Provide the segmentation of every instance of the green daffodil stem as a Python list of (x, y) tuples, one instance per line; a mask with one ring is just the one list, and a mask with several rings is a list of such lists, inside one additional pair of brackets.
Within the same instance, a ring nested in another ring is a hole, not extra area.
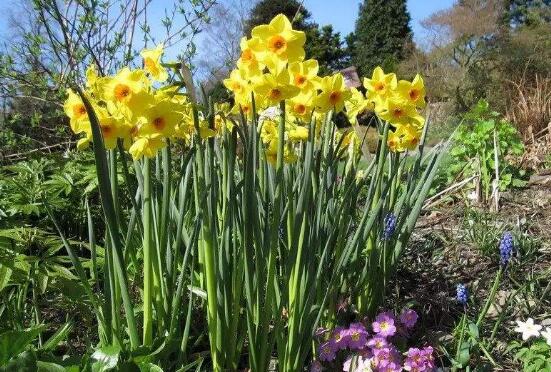
[(492, 287), (491, 290), (490, 294), (487, 299), (484, 307), (481, 313), (480, 313), (476, 323), (477, 327), (481, 327), (480, 326), (486, 315), (489, 310), (489, 309), (495, 298), (495, 296), (499, 287), (499, 285), (503, 271), (503, 269), (501, 266), (497, 273)]
[(151, 177), (150, 160), (144, 157), (143, 166), (143, 178), (144, 182), (143, 189), (143, 201), (142, 214), (144, 231), (143, 240), (143, 271), (144, 275), (143, 304), (143, 311), (144, 315), (143, 326), (143, 345), (151, 345), (153, 340), (152, 333), (153, 329), (152, 304), (153, 274), (153, 264), (152, 260), (154, 259), (152, 252), (152, 222), (151, 189)]

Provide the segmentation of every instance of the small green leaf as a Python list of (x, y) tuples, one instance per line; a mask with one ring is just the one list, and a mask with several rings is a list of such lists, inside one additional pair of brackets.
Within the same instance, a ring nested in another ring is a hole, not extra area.
[(109, 345), (96, 350), (92, 355), (92, 359), (97, 360), (92, 365), (92, 372), (101, 372), (110, 370), (116, 367), (119, 361), (120, 347), (113, 345)]

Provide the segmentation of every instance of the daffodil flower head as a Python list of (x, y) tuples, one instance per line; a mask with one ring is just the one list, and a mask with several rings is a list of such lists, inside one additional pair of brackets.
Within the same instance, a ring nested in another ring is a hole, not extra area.
[(148, 108), (144, 113), (144, 121), (139, 130), (139, 135), (152, 134), (159, 134), (165, 137), (171, 137), (174, 133), (176, 129), (183, 117), (183, 114), (179, 111), (180, 107), (170, 100), (165, 99), (158, 102), (154, 105)]
[(143, 136), (137, 138), (130, 148), (129, 151), (134, 160), (138, 160), (145, 156), (145, 157), (152, 158), (156, 155), (158, 151), (166, 145), (164, 139), (160, 133), (154, 133)]
[(289, 65), (289, 70), (292, 79), (292, 83), (299, 88), (304, 92), (309, 92), (313, 91), (319, 87), (319, 82), (320, 78), (318, 76), (319, 67), (318, 60), (311, 59), (301, 62), (294, 62)]
[(279, 14), (267, 25), (260, 25), (255, 27), (252, 31), (252, 37), (259, 40), (258, 45), (252, 45), (253, 49), (260, 61), (264, 61), (267, 56), (271, 55), (275, 56), (279, 59), (290, 63), (303, 60), (305, 55), (304, 46), (306, 38), (304, 32), (292, 29), (291, 23), (285, 15)]
[(381, 67), (376, 67), (373, 72), (371, 79), (367, 78), (364, 78), (364, 86), (367, 90), (367, 99), (372, 102), (377, 106), (384, 105), (386, 98), (396, 89), (397, 85), (397, 79), (394, 73), (385, 74)]
[(255, 53), (260, 47), (259, 45), (261, 41), (260, 39), (256, 38), (247, 39), (246, 37), (242, 37), (240, 43), (241, 53), (240, 57), (237, 62), (238, 68), (246, 71), (250, 75), (255, 75), (260, 74), (264, 67), (264, 65), (259, 62)]
[(414, 122), (420, 127), (422, 127), (424, 123), (424, 118), (419, 114), (414, 106), (399, 97), (388, 98), (384, 107), (380, 107), (380, 111), (376, 111), (378, 116), (383, 120), (387, 121), (395, 125), (406, 124)]
[(80, 128), (80, 124), (84, 121), (89, 121), (86, 108), (80, 96), (74, 92), (70, 89), (67, 90), (68, 97), (64, 103), (64, 106), (63, 106), (65, 114), (69, 117), (70, 121), (71, 128), (75, 134), (82, 132)]
[(275, 105), (282, 101), (295, 97), (300, 91), (300, 89), (290, 83), (290, 76), (288, 71), (285, 69), (276, 74), (270, 72), (263, 75), (261, 80), (255, 85), (254, 90), (255, 94), (266, 100), (268, 104)]
[(387, 139), (387, 143), (389, 148), (392, 152), (403, 152), (407, 150), (414, 150), (418, 146), (422, 132), (417, 126), (410, 124), (405, 124), (403, 125), (398, 125), (395, 131), (390, 131)]
[(116, 147), (118, 138), (123, 136), (121, 130), (122, 125), (121, 120), (119, 117), (112, 116), (108, 111), (108, 110), (102, 107), (94, 107), (94, 111), (96, 114), (101, 131), (105, 148), (108, 149), (113, 149)]
[(287, 106), (290, 116), (304, 121), (309, 122), (312, 115), (315, 107), (314, 96), (314, 92), (307, 92), (305, 93), (301, 92), (301, 93), (292, 98)]
[(164, 52), (164, 48), (163, 44), (158, 44), (155, 48), (151, 49), (146, 49), (142, 50), (140, 54), (143, 59), (145, 71), (151, 76), (151, 78), (157, 81), (162, 82), (167, 81), (168, 75), (166, 68), (161, 64), (161, 57)]
[(316, 97), (316, 107), (322, 112), (326, 112), (332, 109), (336, 112), (339, 112), (343, 110), (345, 102), (350, 98), (351, 94), (350, 90), (346, 87), (343, 75), (339, 73), (334, 75), (325, 77), (321, 80), (320, 87), (322, 92)]
[(244, 97), (250, 95), (251, 89), (248, 78), (247, 79), (245, 70), (241, 69), (234, 69), (230, 74), (229, 78), (223, 80), (224, 86), (232, 92), (235, 96)]
[(397, 92), (401, 97), (403, 99), (407, 101), (412, 105), (419, 108), (423, 108), (426, 106), (425, 97), (425, 88), (423, 80), (421, 76), (417, 74), (412, 82), (404, 80), (400, 80), (397, 85)]
[(142, 91), (146, 88), (146, 82), (145, 75), (143, 70), (131, 70), (128, 68), (123, 68), (114, 76), (108, 79), (105, 85), (105, 90), (104, 94), (106, 100), (119, 104), (126, 104), (132, 100), (133, 96)]
[(296, 125), (291, 129), (289, 130), (288, 135), (289, 140), (297, 142), (304, 141), (308, 140), (309, 132), (308, 128), (303, 126)]

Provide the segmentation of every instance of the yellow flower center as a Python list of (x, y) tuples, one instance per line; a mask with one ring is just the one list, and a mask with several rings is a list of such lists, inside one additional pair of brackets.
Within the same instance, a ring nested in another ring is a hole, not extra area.
[(404, 111), (400, 108), (397, 108), (393, 109), (393, 116), (398, 119), (402, 117), (404, 115)]
[(340, 101), (342, 96), (341, 92), (337, 91), (333, 91), (329, 96), (329, 103), (330, 101), (331, 105), (335, 105)]
[(270, 90), (269, 97), (270, 99), (275, 101), (280, 99), (281, 95), (282, 95), (281, 91), (277, 88), (274, 88)]
[(252, 63), (254, 60), (254, 55), (251, 49), (247, 49), (243, 51), (241, 55), (241, 60), (248, 63)]
[(73, 115), (77, 118), (79, 118), (87, 113), (85, 106), (82, 104), (77, 104), (73, 106)]
[(117, 84), (114, 89), (114, 93), (115, 97), (118, 101), (122, 101), (129, 97), (131, 93), (130, 87), (128, 85), (122, 84)]
[(383, 91), (385, 88), (385, 84), (382, 82), (376, 82), (374, 85), (374, 89), (379, 92)]
[(382, 322), (380, 325), (380, 329), (384, 331), (388, 329), (389, 328), (389, 324), (386, 322)]
[(416, 101), (418, 98), (420, 94), (420, 92), (419, 91), (415, 89), (411, 89), (409, 92), (409, 96), (412, 101)]
[(109, 124), (102, 124), (104, 125), (100, 125), (101, 130), (104, 137), (107, 138), (111, 137), (113, 134), (113, 129), (111, 125)]
[(162, 117), (156, 117), (153, 121), (153, 125), (157, 131), (161, 131), (165, 128), (166, 122), (164, 118)]
[(238, 82), (233, 82), (231, 86), (233, 88), (231, 89), (234, 93), (239, 94), (243, 91), (243, 85)]
[(300, 115), (303, 115), (306, 111), (306, 106), (303, 104), (297, 103), (299, 104), (295, 104), (294, 108), (293, 106), (294, 111)]
[(307, 80), (305, 76), (298, 74), (300, 75), (296, 75), (294, 80), (296, 85), (300, 87), (301, 87), (305, 84)]
[(351, 339), (354, 341), (359, 341), (360, 337), (359, 333), (356, 332), (351, 335)]
[(280, 35), (274, 35), (269, 39), (268, 44), (268, 49), (270, 50), (274, 53), (279, 54), (283, 53), (286, 49), (287, 45), (287, 41)]
[(135, 125), (131, 127), (130, 131), (130, 135), (131, 137), (135, 137), (137, 135), (139, 127)]

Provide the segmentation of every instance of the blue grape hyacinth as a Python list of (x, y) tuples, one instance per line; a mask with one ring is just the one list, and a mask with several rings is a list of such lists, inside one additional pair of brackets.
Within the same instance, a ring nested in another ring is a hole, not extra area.
[(505, 232), (502, 237), (500, 243), (499, 247), (500, 253), (500, 262), (502, 266), (507, 266), (512, 257), (514, 248), (514, 242), (512, 234), (509, 232)]
[(385, 240), (389, 240), (392, 236), (394, 233), (396, 226), (396, 224), (397, 220), (395, 215), (391, 212), (389, 212), (386, 216), (384, 220), (384, 224), (383, 239)]
[(465, 285), (463, 284), (458, 284), (456, 290), (456, 297), (457, 301), (463, 305), (466, 305), (468, 300), (468, 291)]

